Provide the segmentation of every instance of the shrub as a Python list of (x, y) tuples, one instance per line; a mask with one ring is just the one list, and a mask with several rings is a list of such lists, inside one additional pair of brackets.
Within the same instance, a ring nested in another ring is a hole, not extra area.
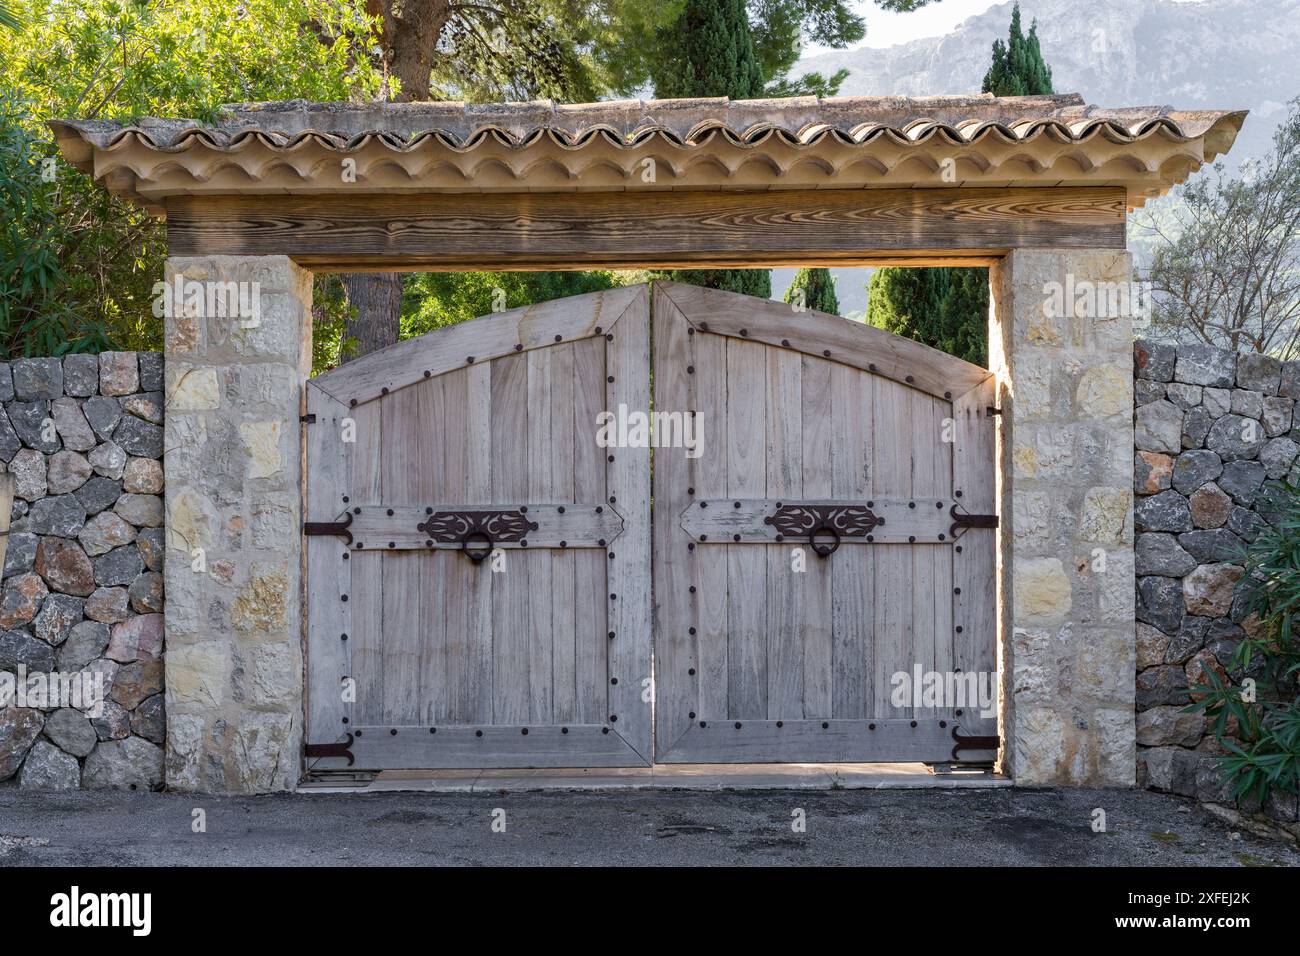
[(1247, 573), (1238, 586), (1245, 593), (1259, 626), (1252, 626), (1235, 651), (1232, 669), (1237, 678), (1224, 681), (1208, 667), (1205, 672), (1208, 683), (1193, 686), (1193, 694), (1199, 699), (1186, 710), (1205, 712), (1216, 738), (1225, 749), (1220, 768), (1235, 800), (1250, 798), (1263, 802), (1270, 794), (1300, 794), (1300, 697), (1297, 693), (1300, 652), (1296, 631), (1300, 612), (1300, 488), (1284, 483), (1269, 489), (1261, 510), (1270, 520), (1242, 556)]

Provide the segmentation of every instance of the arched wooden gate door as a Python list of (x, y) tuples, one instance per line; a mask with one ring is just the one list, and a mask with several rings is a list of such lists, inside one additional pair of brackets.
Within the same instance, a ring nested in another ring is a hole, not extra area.
[(897, 676), (976, 674), (989, 681), (995, 666), (993, 388), (990, 372), (923, 346), (843, 319), (722, 292), (657, 282), (654, 289), (653, 404), (649, 287), (625, 287), (493, 315), (412, 339), (320, 376), (308, 384), (307, 497), (308, 664), (308, 770), (417, 768), (630, 766), (658, 762), (987, 761), (997, 722), (946, 697), (898, 696)]

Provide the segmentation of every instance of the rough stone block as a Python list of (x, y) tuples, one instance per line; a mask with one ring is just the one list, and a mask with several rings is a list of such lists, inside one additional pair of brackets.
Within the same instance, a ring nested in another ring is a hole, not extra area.
[(1235, 384), (1236, 376), (1235, 353), (1230, 350), (1199, 344), (1184, 344), (1177, 349), (1175, 378), (1178, 382), (1224, 388), (1230, 388)]
[[(1173, 380), (1177, 353), (1172, 345), (1139, 340), (1134, 342), (1134, 364), (1138, 378), (1147, 379), (1159, 382), (1169, 382)], [(1300, 381), (1299, 375), (1296, 381)]]
[(1282, 363), (1277, 359), (1267, 355), (1258, 353), (1243, 353), (1237, 356), (1237, 384), (1239, 388), (1253, 390), (1269, 395), (1277, 394), (1280, 382)]
[(104, 352), (99, 355), (100, 366), (99, 371), (100, 393), (109, 396), (119, 396), (131, 394), (140, 391), (139, 370), (135, 352)]

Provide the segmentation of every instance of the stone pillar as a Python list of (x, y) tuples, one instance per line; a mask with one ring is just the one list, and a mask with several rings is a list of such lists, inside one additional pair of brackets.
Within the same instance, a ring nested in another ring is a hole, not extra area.
[(1133, 293), (1130, 255), (1112, 250), (1015, 250), (991, 271), (993, 306), (990, 322), (990, 367), (998, 375), (1001, 424), (999, 443), (999, 491), (1002, 517), (999, 546), (1000, 627), (999, 662), (1002, 683), (1003, 767), (1019, 785), (1133, 786), (1135, 781), (1135, 755), (1132, 350)]
[(283, 256), (169, 258), (167, 266), (165, 470), (166, 476), (166, 783), (174, 790), (249, 793), (291, 789), (300, 779), (303, 716), (300, 416), (304, 383), (311, 370), (311, 275)]

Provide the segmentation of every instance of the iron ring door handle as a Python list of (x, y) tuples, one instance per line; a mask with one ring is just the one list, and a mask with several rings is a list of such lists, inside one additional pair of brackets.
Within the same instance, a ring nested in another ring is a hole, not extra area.
[[(838, 550), (840, 543), (840, 536), (837, 530), (828, 524), (823, 523), (814, 528), (810, 533), (808, 538), (810, 546), (820, 558), (826, 558)], [(817, 542), (818, 535), (830, 535), (833, 540), (829, 543)]]
[[(493, 538), (485, 532), (478, 530), (467, 532), (461, 539), (462, 551), (475, 565), (479, 564), (491, 554), (494, 546)], [(479, 546), (471, 550), (471, 544), (475, 544)]]

